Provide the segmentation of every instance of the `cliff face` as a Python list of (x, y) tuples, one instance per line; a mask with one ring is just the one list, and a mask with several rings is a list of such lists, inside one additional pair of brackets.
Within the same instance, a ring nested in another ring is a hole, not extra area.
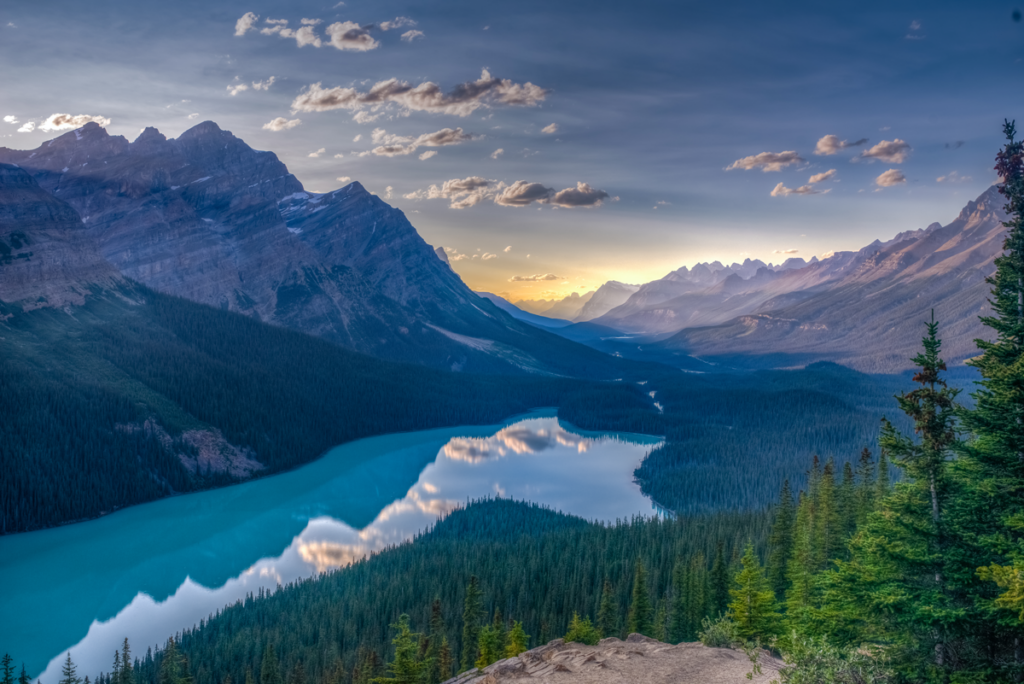
[(96, 250), (77, 212), (66, 203), (56, 199), (42, 189), (24, 170), (12, 165), (0, 164), (0, 301), (17, 304), (24, 309), (81, 304), (91, 288), (110, 286), (121, 280), (118, 273)]
[(273, 153), (257, 151), (211, 122), (205, 122), (170, 140), (150, 127), (132, 143), (92, 123), (25, 152), (0, 148), (0, 161), (21, 165), (44, 190), (78, 210), (99, 252), (123, 275), (158, 290), (327, 338), (350, 348), (383, 357), (454, 369), (500, 371), (512, 368), (564, 372), (562, 342), (515, 320), (471, 292), (399, 212), (354, 182), (329, 194), (308, 193)]

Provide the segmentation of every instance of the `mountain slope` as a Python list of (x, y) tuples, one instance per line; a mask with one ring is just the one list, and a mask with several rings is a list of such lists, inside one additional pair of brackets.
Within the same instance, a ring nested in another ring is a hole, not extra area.
[(608, 281), (598, 288), (590, 299), (584, 305), (572, 322), (578, 323), (585, 322), (601, 316), (624, 303), (638, 290), (639, 286), (626, 284), (616, 281)]
[(549, 318), (525, 311), (512, 304), (500, 296), (489, 293), (479, 292), (479, 296), (489, 301), (499, 308), (518, 320), (526, 322), (538, 327), (553, 329), (562, 328), (571, 324), (566, 320)]
[(994, 186), (966, 206), (957, 218), (945, 226), (935, 223), (922, 230), (903, 233), (886, 243), (876, 242), (857, 252), (840, 253), (818, 263), (783, 275), (751, 300), (764, 299), (743, 314), (717, 326), (688, 328), (655, 346), (663, 349), (704, 356), (748, 356), (746, 363), (757, 365), (759, 356), (773, 365), (788, 358), (799, 364), (819, 359), (835, 360), (864, 371), (887, 372), (906, 369), (923, 333), (923, 323), (934, 309), (943, 342), (943, 357), (955, 364), (977, 354), (974, 339), (989, 336), (977, 317), (989, 313), (987, 277), (994, 273), (993, 259), (1001, 253), (1005, 231), (1002, 199)]
[(609, 358), (518, 321), (476, 296), (421, 238), (402, 213), (354, 183), (327, 194), (308, 193), (273, 153), (257, 151), (211, 122), (203, 122), (172, 141), (150, 127), (132, 143), (91, 123), (26, 152), (0, 148), (0, 162), (17, 163), (35, 178), (41, 187), (78, 210), (100, 253), (125, 276), (157, 290), (313, 334), (375, 356), (455, 370), (613, 376)]

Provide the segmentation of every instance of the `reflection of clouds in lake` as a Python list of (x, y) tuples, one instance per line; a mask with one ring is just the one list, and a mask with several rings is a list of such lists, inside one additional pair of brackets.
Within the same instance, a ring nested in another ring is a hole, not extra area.
[(552, 427), (541, 427), (531, 423), (549, 423), (554, 421), (526, 421), (503, 429), (492, 436), (484, 438), (454, 438), (445, 445), (443, 452), (448, 459), (473, 463), (479, 463), (494, 458), (500, 458), (512, 453), (519, 455), (534, 454), (550, 449), (557, 445), (575, 448), (578, 453), (585, 453), (589, 448), (593, 440), (566, 431), (559, 424)]
[(300, 544), (298, 549), (300, 555), (305, 562), (315, 566), (317, 572), (322, 573), (328, 570), (347, 566), (367, 556), (369, 551), (365, 545), (347, 545), (334, 542), (321, 541)]

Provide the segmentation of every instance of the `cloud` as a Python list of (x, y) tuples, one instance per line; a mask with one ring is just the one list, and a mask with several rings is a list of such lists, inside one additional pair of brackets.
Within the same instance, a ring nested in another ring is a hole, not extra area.
[(503, 252), (508, 253), (512, 250), (512, 247), (510, 246), (506, 246), (508, 247), (504, 248)]
[(482, 260), (485, 261), (493, 259), (498, 258), (498, 255), (491, 253), (484, 253), (481, 257)]
[(915, 20), (913, 21), (912, 21), (909, 27), (909, 30), (913, 31), (920, 30), (921, 28), (921, 24), (919, 21)]
[(963, 146), (965, 142), (961, 140), (960, 141), (956, 141), (952, 143), (945, 143), (945, 149), (957, 149)]
[(726, 170), (740, 169), (749, 170), (761, 168), (763, 172), (780, 171), (787, 166), (805, 162), (795, 151), (785, 151), (778, 153), (766, 152), (736, 160)]
[(788, 188), (780, 181), (775, 187), (770, 194), (773, 197), (781, 197), (793, 195), (800, 195), (823, 194), (822, 192), (815, 189), (810, 185), (805, 185), (794, 188)]
[(318, 158), (327, 151), (326, 150), (325, 148), (321, 148), (316, 151), (308, 154), (308, 157), (313, 158)]
[(965, 183), (974, 180), (969, 176), (962, 176), (956, 171), (952, 171), (948, 174), (937, 178), (936, 181), (940, 183)]
[(322, 46), (322, 40), (315, 34), (314, 26), (321, 22), (317, 19), (301, 19), (302, 26), (297, 29), (288, 28), (288, 20), (282, 19), (267, 19), (263, 20), (268, 26), (260, 30), (260, 34), (267, 35), (276, 34), (283, 38), (295, 38), (298, 47), (303, 47), (307, 45), (312, 45), (318, 48)]
[(455, 145), (472, 140), (478, 137), (467, 133), (460, 127), (455, 129), (448, 128), (415, 137), (387, 134), (385, 130), (381, 128), (374, 129), (371, 135), (373, 142), (379, 145), (371, 151), (375, 156), (404, 156), (412, 153), (421, 147), (437, 147)]
[(192, 113), (187, 116), (188, 121), (189, 120), (194, 120), (199, 117), (199, 113)]
[(393, 190), (393, 186), (387, 186), (385, 189), (385, 199), (390, 199), (392, 198)]
[(413, 27), (417, 25), (416, 21), (404, 16), (399, 16), (393, 21), (385, 21), (380, 23), (379, 26), (384, 32), (393, 29)]
[(558, 127), (557, 123), (553, 123), (541, 129), (541, 132), (545, 134), (553, 134), (558, 131)]
[(17, 129), (17, 132), (22, 133), (28, 133), (33, 131), (36, 126), (34, 122), (27, 122)]
[(264, 91), (269, 90), (274, 83), (276, 79), (274, 76), (270, 76), (266, 81), (252, 82), (252, 87), (256, 90), (260, 90)]
[(797, 249), (786, 249), (784, 250), (773, 250), (773, 254), (786, 255), (796, 254), (800, 251)]
[(417, 30), (411, 30), (402, 34), (400, 38), (402, 41), (410, 43), (414, 41), (417, 38), (423, 38), (425, 35), (423, 31)]
[(8, 115), (3, 117), (3, 121), (6, 123), (11, 124), (17, 124), (18, 120), (16, 116), (10, 115)]
[(229, 85), (225, 88), (231, 96), (235, 96), (239, 93), (248, 90), (249, 86), (244, 83), (240, 83), (242, 84)]
[(427, 160), (437, 155), (437, 151), (428, 151), (420, 154), (418, 158), (422, 161)]
[(837, 169), (829, 169), (831, 170), (817, 174), (812, 175), (809, 179), (808, 183), (813, 184), (820, 183), (834, 178), (837, 172)]
[(336, 177), (336, 181), (346, 184), (350, 183), (352, 179), (351, 178), (351, 177), (346, 176)]
[(312, 112), (345, 109), (356, 112), (363, 109), (377, 110), (392, 104), (405, 111), (421, 111), (466, 116), (480, 108), (495, 105), (520, 106), (534, 106), (545, 99), (549, 91), (531, 83), (517, 84), (508, 79), (493, 78), (485, 68), (478, 80), (459, 84), (446, 95), (436, 83), (426, 82), (414, 86), (394, 78), (376, 83), (367, 92), (360, 92), (354, 88), (335, 87), (324, 89), (320, 82), (309, 85), (292, 103), (292, 111)]
[[(554, 197), (550, 200), (550, 203), (564, 208), (587, 207), (596, 207), (601, 205), (603, 200), (609, 198), (608, 193), (593, 188), (587, 184), (579, 181), (576, 188), (568, 188), (555, 193)], [(613, 201), (618, 199), (613, 197)]]
[(303, 25), (307, 25), (314, 26), (319, 24), (323, 21), (319, 19), (302, 18), (300, 23)]
[(863, 138), (852, 142), (844, 140), (841, 141), (838, 136), (829, 134), (824, 136), (817, 142), (814, 154), (820, 156), (828, 156), (836, 154), (841, 150), (862, 145), (868, 142), (868, 138)]
[(362, 134), (356, 134), (358, 135), (354, 136), (353, 141), (355, 143), (359, 143), (362, 138)]
[(247, 31), (255, 29), (255, 25), (259, 18), (258, 16), (252, 12), (247, 12), (237, 20), (234, 35), (237, 36), (243, 36)]
[(335, 159), (340, 159), (344, 158), (345, 155), (344, 154), (339, 152), (334, 155), (333, 155)]
[(450, 208), (461, 209), (476, 205), (490, 198), (503, 184), (477, 176), (473, 176), (462, 179), (452, 179), (444, 182), (441, 186), (431, 185), (426, 191), (420, 190), (402, 196), (407, 199), (436, 199), (441, 198), (450, 200)]
[(661, 206), (666, 206), (671, 205), (671, 202), (665, 201), (661, 200), (663, 201), (657, 201), (653, 207), (654, 210), (656, 210)]
[(110, 125), (111, 119), (102, 116), (82, 115), (72, 115), (64, 113), (51, 114), (43, 123), (39, 125), (39, 130), (44, 131), (58, 131), (76, 129), (81, 127), (90, 122), (94, 122), (104, 127)]
[(503, 148), (499, 148), (493, 152), (490, 156), (491, 159), (497, 159), (504, 153), (504, 149)]
[(330, 38), (330, 44), (338, 50), (358, 51), (363, 52), (377, 49), (381, 44), (370, 35), (371, 25), (363, 26), (351, 21), (337, 22), (328, 26), (326, 32)]
[(508, 282), (532, 282), (545, 281), (562, 280), (562, 277), (549, 273), (545, 274), (539, 274), (528, 276), (521, 276), (517, 275), (510, 278)]
[(881, 187), (890, 187), (906, 183), (906, 179), (902, 172), (896, 169), (890, 169), (879, 175), (875, 180), (875, 184)]
[(527, 206), (535, 202), (547, 202), (555, 192), (553, 188), (548, 188), (539, 183), (532, 183), (522, 180), (518, 180), (511, 185), (503, 189), (495, 198), (495, 203), (504, 206), (520, 207)]
[(912, 149), (908, 143), (897, 138), (892, 141), (887, 141), (883, 140), (874, 146), (860, 154), (857, 158), (864, 158), (872, 161), (876, 159), (885, 162), (898, 164), (904, 162)]
[(278, 117), (262, 126), (264, 130), (276, 131), (289, 130), (301, 124), (301, 119), (296, 118), (296, 119), (289, 120), (283, 117)]

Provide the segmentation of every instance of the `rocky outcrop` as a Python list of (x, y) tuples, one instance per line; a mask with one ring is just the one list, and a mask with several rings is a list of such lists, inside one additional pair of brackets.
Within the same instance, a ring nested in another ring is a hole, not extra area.
[(762, 674), (747, 679), (753, 665), (744, 653), (725, 648), (708, 648), (699, 643), (670, 645), (636, 634), (632, 634), (624, 641), (614, 638), (604, 639), (594, 646), (565, 642), (561, 639), (493, 664), (482, 670), (473, 670), (449, 680), (444, 684), (500, 684), (504, 682), (542, 682), (549, 684), (735, 684), (752, 681), (767, 683), (778, 675), (779, 662), (765, 654), (759, 660)]
[[(325, 194), (307, 192), (274, 153), (255, 150), (212, 122), (203, 122), (173, 140), (148, 127), (133, 143), (92, 123), (27, 151), (0, 148), (0, 162), (16, 163), (33, 176), (42, 188), (78, 211), (100, 253), (125, 276), (160, 291), (327, 338), (348, 347), (384, 358), (414, 361), (441, 368), (484, 371), (535, 370), (558, 373), (575, 371), (563, 361), (581, 352), (560, 339), (516, 321), (471, 292), (431, 246), (427, 245), (402, 213), (365, 190), (357, 181)], [(459, 341), (468, 337), (493, 342), (486, 350)]]
[(77, 212), (70, 206), (46, 193), (28, 173), (14, 165), (0, 164), (0, 301), (14, 303), (26, 310), (44, 307), (62, 307), (69, 304), (81, 304), (91, 289), (111, 286), (121, 280), (117, 270), (98, 253)]

